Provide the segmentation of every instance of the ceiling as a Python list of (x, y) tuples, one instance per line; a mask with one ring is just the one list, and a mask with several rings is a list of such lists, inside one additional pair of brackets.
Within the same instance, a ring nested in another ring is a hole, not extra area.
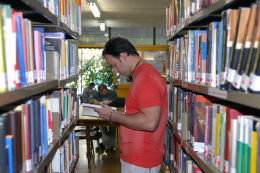
[(99, 4), (101, 11), (101, 16), (99, 19), (95, 18), (90, 9), (87, 3), (87, 0), (82, 0), (82, 27), (99, 27), (98, 20), (105, 20), (106, 26), (113, 28), (149, 28), (154, 27), (158, 28), (165, 27), (166, 23), (166, 7), (170, 5), (170, 0), (96, 0)]

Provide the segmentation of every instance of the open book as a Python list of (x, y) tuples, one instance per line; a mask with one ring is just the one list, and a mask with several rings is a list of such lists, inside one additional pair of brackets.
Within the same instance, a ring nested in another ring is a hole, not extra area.
[[(82, 103), (83, 108), (82, 113), (83, 116), (90, 116), (99, 117), (99, 114), (96, 112), (95, 112), (93, 108), (102, 108), (102, 106), (100, 105), (96, 105), (92, 104)], [(112, 107), (111, 106), (112, 110), (116, 111), (117, 109), (116, 107)]]

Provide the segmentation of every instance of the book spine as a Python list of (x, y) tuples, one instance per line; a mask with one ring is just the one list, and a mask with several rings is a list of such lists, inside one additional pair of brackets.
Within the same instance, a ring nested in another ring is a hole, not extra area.
[[(239, 12), (239, 16), (237, 22), (236, 31), (234, 42), (234, 47), (232, 48), (234, 51), (234, 53), (231, 53), (231, 54), (229, 62), (228, 72), (226, 82), (226, 89), (230, 91), (232, 88), (232, 84), (234, 81), (235, 76), (237, 67), (241, 62), (241, 58), (243, 53), (243, 49), (244, 39), (246, 27), (245, 23), (248, 23), (248, 20), (250, 12), (250, 8), (240, 8)], [(239, 85), (236, 82), (235, 81), (235, 86)]]

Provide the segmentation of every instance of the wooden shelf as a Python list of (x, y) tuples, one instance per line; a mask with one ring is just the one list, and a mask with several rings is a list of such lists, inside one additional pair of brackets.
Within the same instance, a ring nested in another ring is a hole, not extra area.
[(197, 164), (204, 172), (209, 173), (220, 173), (220, 171), (214, 167), (213, 163), (211, 162), (209, 158), (204, 156), (204, 153), (200, 154), (199, 154), (195, 152), (194, 151), (187, 143), (183, 142), (182, 148), (183, 146), (183, 148), (187, 153)]
[(67, 84), (78, 80), (78, 76), (76, 74), (75, 76), (67, 78), (68, 79), (60, 80), (59, 85), (60, 86), (65, 86)]
[(47, 19), (53, 24), (57, 25), (58, 23), (58, 18), (46, 8), (39, 2), (36, 0), (19, 0), (21, 1), (26, 4), (26, 5), (30, 7), (35, 11), (39, 13), (39, 14), (43, 16)]
[(59, 22), (59, 25), (60, 29), (61, 29), (66, 33), (72, 37), (72, 38), (77, 39), (78, 35), (79, 34), (73, 31), (65, 24), (61, 22)]
[(68, 125), (67, 125), (63, 131), (62, 136), (60, 138), (59, 142), (59, 146), (61, 146), (64, 142), (66, 139), (69, 134), (70, 136), (71, 131), (76, 125), (77, 122), (79, 118), (79, 116), (76, 116), (74, 120), (72, 120), (72, 122)]
[(76, 166), (79, 158), (79, 154), (77, 152), (77, 157), (72, 163), (70, 167), (70, 173), (74, 173), (75, 171)]
[(2, 107), (11, 103), (24, 99), (42, 92), (46, 91), (50, 89), (58, 86), (58, 80), (49, 80), (51, 81), (47, 81), (39, 83), (38, 83), (20, 88), (12, 91), (8, 91), (0, 94), (0, 107)]
[(56, 151), (59, 147), (59, 140), (54, 140), (54, 141), (49, 147), (48, 153), (43, 159), (41, 162), (32, 172), (36, 173), (41, 172), (43, 172), (45, 168), (50, 162), (53, 158), (56, 153)]
[(185, 82), (181, 82), (181, 80), (171, 79), (173, 78), (168, 78), (166, 79), (171, 80), (172, 85), (173, 84), (192, 91), (206, 95), (207, 95), (218, 98), (224, 100), (239, 104), (253, 108), (258, 109), (260, 109), (260, 95), (255, 94), (247, 93), (236, 91), (229, 91), (223, 90), (216, 88), (211, 87), (204, 85), (196, 84)]

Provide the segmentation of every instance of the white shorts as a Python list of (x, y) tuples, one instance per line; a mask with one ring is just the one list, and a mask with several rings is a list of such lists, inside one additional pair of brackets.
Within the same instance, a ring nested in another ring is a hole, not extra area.
[(130, 164), (126, 162), (125, 162), (121, 159), (120, 158), (121, 166), (121, 173), (159, 173), (160, 171), (161, 165), (155, 166), (157, 167), (149, 168), (145, 168)]

